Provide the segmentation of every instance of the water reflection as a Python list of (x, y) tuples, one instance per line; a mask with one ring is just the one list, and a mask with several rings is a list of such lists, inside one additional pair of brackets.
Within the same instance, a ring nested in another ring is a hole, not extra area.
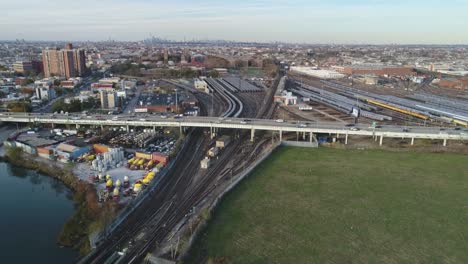
[(0, 211), (4, 217), (0, 217), (0, 263), (73, 263), (77, 255), (73, 250), (59, 247), (57, 243), (57, 237), (62, 227), (74, 212), (73, 202), (69, 199), (73, 194), (59, 181), (36, 172), (12, 166), (8, 163), (0, 162), (0, 186), (5, 187), (0, 194)]

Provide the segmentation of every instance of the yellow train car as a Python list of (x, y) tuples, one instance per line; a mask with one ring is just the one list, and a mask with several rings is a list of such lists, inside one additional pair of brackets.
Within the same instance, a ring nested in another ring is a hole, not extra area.
[(374, 100), (366, 98), (364, 98), (364, 100), (371, 104), (372, 104), (398, 112), (412, 116), (425, 120), (428, 120), (429, 118), (428, 116), (415, 112), (407, 110), (394, 106), (387, 104)]
[(453, 119), (452, 122), (457, 125), (461, 126), (468, 127), (468, 122), (461, 120)]

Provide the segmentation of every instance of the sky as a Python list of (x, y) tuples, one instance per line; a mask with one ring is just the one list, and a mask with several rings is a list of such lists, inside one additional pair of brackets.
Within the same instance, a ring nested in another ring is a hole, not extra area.
[(269, 42), (279, 41), (292, 43), (333, 44), (468, 44), (468, 0), (291, 0), (201, 0), (197, 1), (181, 0), (48, 0), (0, 0), (0, 5), (3, 11), (0, 17), (0, 40), (11, 40), (18, 39), (35, 40), (94, 41), (110, 39), (128, 41), (136, 41), (153, 36), (175, 40), (212, 39)]

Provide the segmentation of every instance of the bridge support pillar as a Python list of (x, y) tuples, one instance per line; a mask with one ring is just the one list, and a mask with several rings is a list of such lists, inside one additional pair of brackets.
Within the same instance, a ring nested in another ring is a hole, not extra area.
[(411, 145), (414, 145), (414, 138), (411, 138)]
[(101, 126), (101, 131), (105, 130), (104, 129), (102, 123)]
[(254, 142), (255, 133), (255, 129), (252, 128), (251, 131), (251, 142)]
[(383, 134), (382, 136), (381, 134), (380, 139), (379, 145), (382, 146), (383, 142)]
[(313, 132), (310, 132), (310, 143), (313, 143), (313, 139), (314, 135)]
[(80, 127), (80, 125), (78, 124), (76, 124), (76, 129), (79, 129)]
[(348, 134), (346, 134), (345, 137), (345, 145), (349, 144), (348, 143)]
[(210, 137), (212, 140), (215, 136), (214, 132), (214, 128), (212, 127), (210, 127)]
[(153, 131), (155, 134), (156, 130), (156, 126), (153, 126)]
[(181, 126), (180, 125), (179, 130), (180, 135), (183, 135), (183, 127)]
[(130, 131), (129, 125), (127, 125), (126, 128), (127, 133), (131, 132)]
[(282, 130), (280, 130), (279, 133), (279, 139), (281, 143), (282, 140)]
[(443, 146), (446, 147), (447, 145), (447, 139), (444, 139), (443, 142)]
[(306, 138), (306, 132), (303, 132), (303, 139), (305, 142)]

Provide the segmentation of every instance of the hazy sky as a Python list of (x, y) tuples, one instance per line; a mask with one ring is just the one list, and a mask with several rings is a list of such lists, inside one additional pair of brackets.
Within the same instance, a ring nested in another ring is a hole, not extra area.
[(276, 41), (318, 43), (383, 43), (468, 44), (468, 0), (321, 0), (258, 0), (202, 0), (198, 1), (180, 0), (51, 0), (0, 0), (0, 6), (3, 12), (0, 18), (0, 39), (5, 40), (19, 39), (34, 40), (104, 40), (110, 38), (117, 40), (141, 40), (151, 35), (178, 40), (188, 39), (219, 39), (249, 41)]

